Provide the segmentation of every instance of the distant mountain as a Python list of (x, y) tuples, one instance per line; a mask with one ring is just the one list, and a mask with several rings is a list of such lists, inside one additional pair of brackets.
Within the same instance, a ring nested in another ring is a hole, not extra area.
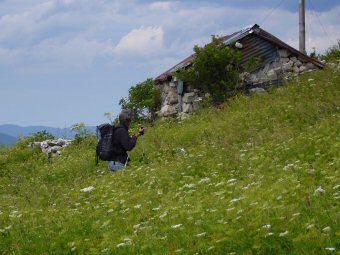
[(17, 138), (6, 134), (0, 133), (0, 145), (8, 145), (15, 144), (17, 142)]
[[(70, 139), (74, 138), (76, 132), (70, 130), (70, 128), (57, 128), (45, 126), (28, 126), (24, 127), (16, 125), (8, 124), (4, 124), (6, 125), (0, 125), (0, 133), (1, 133), (5, 135), (13, 137), (16, 139), (20, 136), (27, 136), (33, 133), (39, 132), (40, 131), (45, 130), (53, 135), (57, 138), (61, 137)], [(97, 128), (93, 126), (87, 126), (86, 128), (89, 130), (94, 132)]]

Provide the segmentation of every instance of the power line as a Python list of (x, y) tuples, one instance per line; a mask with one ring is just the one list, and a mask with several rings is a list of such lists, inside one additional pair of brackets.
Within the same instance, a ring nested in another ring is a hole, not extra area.
[(314, 12), (311, 12), (317, 19), (324, 33), (333, 44), (333, 40), (330, 37), (321, 21), (320, 17), (317, 14), (316, 8), (314, 6), (312, 2), (312, 0), (309, 0), (311, 7), (313, 11)]
[(267, 14), (262, 20), (260, 23), (261, 24), (263, 23), (264, 25), (265, 20), (275, 11), (283, 4), (283, 2), (287, 1), (285, 0), (281, 0), (278, 5), (271, 9)]

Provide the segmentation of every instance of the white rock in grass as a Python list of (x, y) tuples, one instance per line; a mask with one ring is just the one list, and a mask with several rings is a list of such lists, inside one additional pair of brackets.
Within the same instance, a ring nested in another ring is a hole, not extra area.
[(325, 193), (325, 191), (320, 185), (314, 192), (314, 194), (321, 194)]
[(89, 186), (89, 187), (84, 188), (79, 191), (83, 192), (92, 192), (95, 188), (93, 186)]

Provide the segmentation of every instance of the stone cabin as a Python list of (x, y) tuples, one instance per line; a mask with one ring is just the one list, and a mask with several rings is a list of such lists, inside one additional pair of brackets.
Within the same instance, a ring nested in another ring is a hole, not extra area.
[[(242, 53), (241, 62), (241, 66), (245, 64), (249, 60), (255, 57), (261, 60), (259, 65), (249, 73), (241, 73), (240, 78), (247, 89), (260, 90), (269, 84), (277, 84), (281, 83), (283, 79), (288, 79), (301, 73), (321, 68), (325, 65), (317, 60), (295, 49), (261, 28), (256, 24), (221, 38), (227, 45), (235, 45)], [(179, 69), (189, 67), (195, 55), (193, 54), (188, 57), (156, 78), (154, 79), (161, 89), (162, 105), (161, 110), (157, 113), (159, 117), (167, 117), (190, 113), (197, 110), (202, 99), (198, 90), (188, 86), (174, 76), (175, 72)]]

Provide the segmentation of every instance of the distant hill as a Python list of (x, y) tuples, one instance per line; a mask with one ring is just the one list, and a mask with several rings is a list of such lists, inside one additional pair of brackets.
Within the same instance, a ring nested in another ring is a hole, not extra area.
[(0, 133), (0, 145), (11, 145), (17, 142), (17, 138), (6, 134)]
[[(72, 139), (75, 136), (76, 132), (72, 132), (69, 128), (57, 128), (45, 126), (28, 126), (24, 127), (16, 125), (10, 124), (3, 124), (5, 125), (0, 125), (0, 133), (4, 134), (5, 135), (13, 137), (16, 139), (20, 136), (27, 136), (30, 134), (38, 132), (44, 130), (52, 134), (56, 137), (60, 137)], [(85, 127), (91, 131), (95, 131), (95, 127), (93, 126), (91, 126)]]

